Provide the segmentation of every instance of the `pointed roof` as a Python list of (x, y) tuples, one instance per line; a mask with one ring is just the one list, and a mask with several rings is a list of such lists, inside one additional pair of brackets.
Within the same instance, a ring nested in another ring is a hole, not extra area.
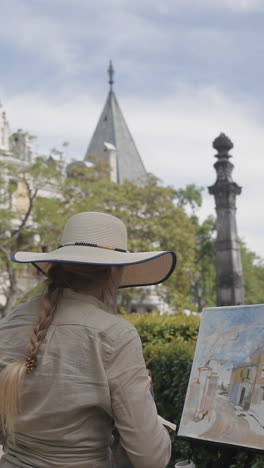
[(105, 105), (87, 150), (85, 157), (85, 159), (89, 159), (89, 155), (93, 155), (103, 160), (106, 156), (104, 144), (109, 143), (115, 147), (116, 151), (116, 160), (117, 171), (116, 178), (118, 184), (123, 183), (125, 179), (132, 180), (138, 179), (146, 174), (146, 170), (125, 120), (121, 110), (116, 96), (112, 88), (113, 82), (113, 68), (110, 61), (109, 74), (109, 80), (110, 88)]

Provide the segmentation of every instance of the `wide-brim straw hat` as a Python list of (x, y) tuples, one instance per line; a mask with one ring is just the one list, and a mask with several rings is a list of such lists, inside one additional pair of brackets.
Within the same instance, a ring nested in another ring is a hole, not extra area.
[(122, 281), (119, 287), (128, 287), (158, 284), (167, 280), (174, 270), (176, 263), (176, 254), (172, 251), (130, 252), (127, 249), (127, 232), (126, 227), (120, 219), (105, 213), (95, 212), (82, 212), (71, 217), (66, 223), (60, 244), (57, 249), (46, 253), (26, 252), (20, 251), (12, 254), (11, 258), (14, 262), (21, 263), (31, 263), (44, 273), (46, 273), (51, 263), (72, 263), (101, 265), (124, 266), (124, 271), (122, 277)]

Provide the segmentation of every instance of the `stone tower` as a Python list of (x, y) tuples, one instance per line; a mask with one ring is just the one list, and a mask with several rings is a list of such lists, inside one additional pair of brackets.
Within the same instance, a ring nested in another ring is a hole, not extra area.
[(234, 182), (231, 175), (234, 167), (229, 160), (231, 156), (227, 153), (233, 148), (233, 144), (225, 134), (221, 133), (219, 137), (214, 140), (213, 146), (217, 151), (216, 157), (217, 161), (214, 165), (217, 175), (217, 179), (214, 185), (209, 187), (209, 193), (214, 195), (216, 204), (217, 222), (216, 257), (217, 289), (217, 306), (238, 305), (244, 303), (244, 298), (243, 275), (239, 240), (238, 240), (236, 220), (236, 196), (241, 193), (241, 187)]
[(32, 140), (28, 132), (24, 132), (20, 129), (17, 130), (17, 132), (11, 134), (9, 124), (6, 116), (6, 112), (4, 111), (1, 102), (0, 105), (0, 161), (3, 157), (6, 162), (8, 157), (10, 162), (15, 161), (19, 164), (24, 162), (25, 164), (31, 162), (33, 155)]
[(146, 174), (146, 170), (123, 115), (113, 88), (114, 80), (114, 70), (111, 61), (108, 70), (110, 89), (102, 112), (90, 142), (85, 157), (85, 161), (89, 160), (89, 156), (92, 155), (100, 159), (109, 158), (111, 169), (111, 180), (119, 184), (123, 183), (125, 179), (134, 181)]
[(9, 125), (7, 120), (5, 111), (3, 109), (2, 111), (2, 106), (0, 102), (0, 152), (3, 153), (9, 152), (10, 148), (9, 147), (9, 142), (10, 132)]

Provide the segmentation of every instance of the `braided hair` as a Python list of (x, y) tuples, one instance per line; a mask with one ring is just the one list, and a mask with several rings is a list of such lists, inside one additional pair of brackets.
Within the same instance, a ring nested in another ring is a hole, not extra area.
[(66, 264), (54, 263), (50, 268), (47, 275), (46, 286), (46, 291), (42, 298), (42, 303), (40, 313), (37, 321), (33, 328), (29, 344), (27, 345), (25, 361), (17, 361), (7, 365), (0, 375), (0, 422), (10, 438), (15, 443), (14, 421), (17, 414), (20, 410), (20, 397), (24, 379), (26, 374), (30, 374), (37, 366), (37, 355), (44, 340), (55, 315), (56, 310), (63, 293), (64, 288), (70, 288), (76, 291), (88, 291), (102, 286), (102, 296), (105, 303), (110, 296), (113, 296), (114, 284), (111, 284), (111, 266), (75, 264)]
[(30, 342), (27, 347), (26, 372), (29, 373), (37, 366), (37, 355), (41, 345), (45, 338), (48, 331), (49, 327), (53, 320), (56, 310), (59, 301), (62, 295), (63, 291), (63, 287), (57, 283), (56, 278), (56, 274), (58, 269), (57, 265), (51, 267), (48, 273), (47, 286), (47, 290), (45, 295), (43, 296), (42, 307), (38, 320), (33, 329), (31, 337)]

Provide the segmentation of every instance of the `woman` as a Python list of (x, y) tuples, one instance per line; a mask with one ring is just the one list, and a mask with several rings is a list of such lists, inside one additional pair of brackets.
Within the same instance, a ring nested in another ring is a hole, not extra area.
[(169, 462), (171, 446), (169, 435), (159, 419), (154, 401), (150, 393), (141, 344), (137, 331), (129, 322), (111, 313), (117, 288), (155, 284), (166, 280), (175, 268), (176, 258), (174, 252), (151, 252), (131, 253), (127, 251), (127, 234), (125, 225), (117, 218), (103, 213), (85, 212), (71, 217), (65, 225), (61, 243), (57, 249), (50, 253), (20, 252), (13, 254), (12, 260), (19, 263), (32, 263), (47, 275), (47, 291), (43, 296), (21, 305), (0, 321), (0, 412), (2, 424), (0, 424), (0, 443), (4, 444), (5, 453), (0, 462), (0, 468), (36, 467), (41, 468), (109, 468), (114, 466), (111, 449), (113, 424), (119, 432), (121, 444), (135, 468), (165, 468)]

